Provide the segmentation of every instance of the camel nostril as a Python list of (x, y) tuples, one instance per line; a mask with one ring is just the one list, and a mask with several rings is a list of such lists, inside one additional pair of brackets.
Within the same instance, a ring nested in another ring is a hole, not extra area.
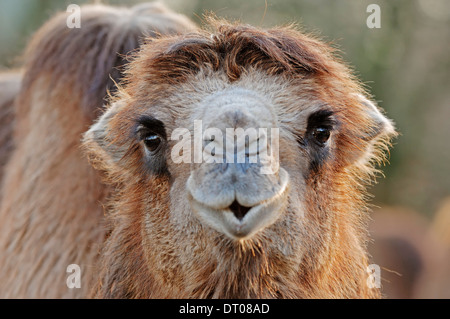
[(229, 207), (229, 208), (233, 213), (238, 220), (242, 220), (251, 208), (252, 207), (245, 207), (241, 205), (235, 200)]

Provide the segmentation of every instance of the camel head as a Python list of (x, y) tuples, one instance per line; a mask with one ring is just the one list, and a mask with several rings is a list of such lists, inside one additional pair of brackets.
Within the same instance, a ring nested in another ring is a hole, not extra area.
[[(92, 163), (106, 174), (106, 180), (117, 188), (111, 211), (116, 228), (111, 237), (123, 238), (133, 227), (146, 263), (153, 271), (155, 282), (163, 282), (174, 291), (189, 291), (191, 296), (240, 296), (240, 285), (253, 280), (254, 289), (247, 285), (245, 296), (294, 296), (297, 290), (288, 284), (307, 277), (308, 270), (323, 268), (334, 252), (346, 253), (348, 260), (358, 260), (358, 273), (366, 262), (364, 250), (365, 232), (364, 183), (374, 175), (374, 162), (382, 158), (383, 150), (394, 133), (393, 125), (370, 99), (329, 46), (290, 27), (266, 30), (222, 21), (211, 21), (209, 29), (183, 35), (166, 37), (151, 41), (138, 53), (129, 68), (126, 80), (106, 111), (85, 135), (85, 145)], [(218, 291), (226, 285), (220, 276), (234, 276), (234, 283), (221, 295)], [(262, 287), (268, 288), (263, 294), (255, 292)]]

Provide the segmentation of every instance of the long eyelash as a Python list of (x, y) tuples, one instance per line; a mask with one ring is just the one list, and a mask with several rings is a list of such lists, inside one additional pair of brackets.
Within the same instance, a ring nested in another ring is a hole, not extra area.
[(155, 134), (153, 131), (144, 126), (140, 125), (135, 129), (135, 134), (138, 140), (138, 141), (142, 142), (141, 141), (145, 140), (145, 138), (153, 134)]
[(320, 110), (310, 115), (308, 119), (308, 127), (309, 129), (322, 126), (333, 128), (336, 124), (336, 120), (333, 118), (334, 112), (330, 110), (324, 109), (325, 110)]
[(136, 126), (135, 133), (138, 139), (141, 140), (145, 139), (147, 136), (152, 134), (156, 134), (160, 136), (165, 139), (166, 139), (166, 133), (164, 123), (151, 116), (145, 115), (146, 116), (141, 116), (136, 122)]

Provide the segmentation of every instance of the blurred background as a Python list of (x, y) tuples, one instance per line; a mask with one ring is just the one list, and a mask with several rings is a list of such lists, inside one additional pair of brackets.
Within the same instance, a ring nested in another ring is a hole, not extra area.
[[(240, 20), (245, 23), (267, 27), (295, 22), (300, 24), (305, 30), (316, 34), (342, 51), (342, 56), (355, 70), (360, 79), (367, 85), (379, 104), (394, 121), (401, 135), (395, 141), (389, 157), (390, 164), (383, 168), (386, 178), (381, 177), (371, 189), (374, 198), (371, 202), (374, 212), (370, 229), (374, 242), (369, 245), (373, 262), (381, 266), (383, 292), (387, 298), (450, 298), (450, 84), (450, 1), (444, 0), (354, 0), (285, 0), (281, 1), (247, 0), (162, 0), (166, 5), (200, 23), (203, 13), (211, 11), (222, 17)], [(97, 1), (55, 0), (0, 0), (0, 71), (20, 67), (20, 55), (31, 36), (48, 18), (58, 11), (65, 10), (70, 3), (80, 4)], [(369, 15), (366, 11), (368, 4), (377, 3), (381, 9), (381, 29), (369, 29), (365, 23)], [(141, 2), (136, 0), (109, 0), (102, 3), (129, 5)]]

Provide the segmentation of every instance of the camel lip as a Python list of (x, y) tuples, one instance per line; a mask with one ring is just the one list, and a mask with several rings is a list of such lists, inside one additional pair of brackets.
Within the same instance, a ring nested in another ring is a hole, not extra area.
[(190, 192), (188, 192), (188, 197), (192, 211), (199, 219), (203, 223), (235, 240), (249, 239), (258, 232), (274, 223), (281, 216), (287, 202), (289, 178), (289, 174), (285, 171), (283, 173), (283, 184), (285, 184), (282, 192), (278, 192), (272, 197), (252, 207), (242, 216), (236, 216), (235, 212), (231, 209), (229, 204), (226, 208), (215, 208), (208, 206), (194, 198)]
[(242, 219), (238, 218), (230, 209), (214, 209), (206, 206), (196, 201), (192, 197), (191, 206), (194, 212), (203, 223), (208, 225), (218, 231), (223, 233), (234, 240), (248, 239), (261, 230), (278, 219), (281, 214), (278, 203), (281, 198), (278, 198), (253, 207), (250, 209)]
[(242, 218), (238, 218), (229, 208), (223, 209), (215, 209), (207, 206), (197, 201), (193, 198), (191, 198), (191, 206), (194, 212), (199, 218), (204, 223), (234, 239), (240, 240), (248, 237), (252, 229), (249, 226), (248, 220), (259, 210), (262, 205), (258, 205), (251, 208)]

